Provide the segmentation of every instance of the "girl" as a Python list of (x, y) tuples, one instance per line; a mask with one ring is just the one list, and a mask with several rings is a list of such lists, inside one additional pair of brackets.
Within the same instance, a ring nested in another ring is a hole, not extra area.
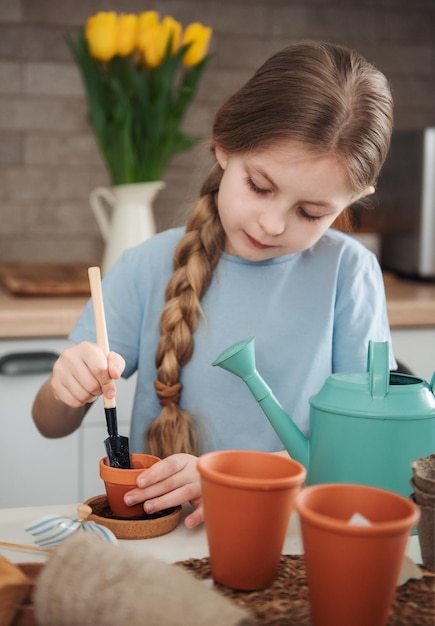
[(126, 495), (127, 504), (142, 502), (149, 513), (190, 501), (194, 508), (184, 522), (191, 528), (203, 520), (199, 475), (196, 470), (197, 454), (216, 449), (257, 449), (282, 454), (282, 444), (259, 407), (237, 378), (210, 365), (225, 348), (241, 339), (256, 335), (257, 364), (287, 411), (305, 434), (309, 431), (309, 396), (317, 393), (331, 372), (365, 370), (369, 340), (390, 340), (382, 275), (375, 257), (352, 238), (329, 227), (353, 205), (372, 193), (389, 147), (392, 125), (392, 99), (385, 76), (354, 52), (335, 44), (308, 42), (291, 45), (273, 56), (216, 112), (211, 145), (216, 162), (203, 186), (186, 227), (169, 230), (124, 253), (103, 281), (108, 333), (113, 351), (107, 359), (95, 344), (92, 307), (89, 303), (70, 338), (77, 343), (62, 353), (34, 402), (33, 417), (41, 433), (49, 437), (65, 436), (79, 426), (90, 404), (101, 394), (114, 396), (116, 378), (138, 372), (130, 438), (131, 450), (159, 455), (163, 459), (138, 478), (137, 487)]

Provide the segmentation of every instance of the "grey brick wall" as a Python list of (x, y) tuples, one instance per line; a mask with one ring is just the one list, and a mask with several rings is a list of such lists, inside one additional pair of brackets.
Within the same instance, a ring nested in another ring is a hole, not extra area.
[(166, 186), (156, 201), (156, 221), (159, 229), (182, 223), (187, 210), (196, 197), (198, 187), (208, 163), (207, 138), (214, 112), (219, 104), (243, 82), (267, 56), (288, 43), (301, 39), (323, 39), (337, 41), (357, 49), (389, 75), (396, 103), (396, 128), (421, 128), (435, 125), (435, 0), (157, 0), (153, 3), (134, 0), (0, 0), (0, 261), (95, 261), (101, 256), (102, 241), (88, 202), (89, 192), (96, 186), (110, 182), (86, 119), (86, 104), (78, 72), (64, 40), (65, 33), (84, 23), (88, 16), (100, 10), (131, 12), (156, 9), (163, 15), (170, 14), (185, 24), (198, 20), (214, 28), (212, 50), (214, 57), (206, 72), (197, 97), (185, 120), (185, 128), (203, 140), (195, 149), (174, 158), (165, 176)]

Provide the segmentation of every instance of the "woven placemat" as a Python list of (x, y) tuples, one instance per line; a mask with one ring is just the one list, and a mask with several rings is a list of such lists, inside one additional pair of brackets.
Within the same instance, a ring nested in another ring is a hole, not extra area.
[[(278, 574), (272, 586), (265, 590), (249, 592), (233, 590), (215, 583), (213, 588), (253, 614), (260, 626), (312, 626), (304, 561), (303, 555), (282, 555)], [(404, 585), (398, 587), (387, 626), (435, 626), (435, 577), (429, 572), (419, 580), (410, 580)], [(191, 572), (199, 580), (211, 579), (210, 558), (202, 558), (177, 562), (176, 564)]]

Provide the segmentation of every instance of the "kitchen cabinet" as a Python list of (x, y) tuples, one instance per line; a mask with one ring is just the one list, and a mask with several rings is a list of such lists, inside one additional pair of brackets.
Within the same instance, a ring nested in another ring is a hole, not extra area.
[[(0, 420), (1, 428), (0, 447), (0, 508), (9, 507), (57, 504), (80, 502), (104, 492), (104, 485), (99, 476), (98, 465), (99, 459), (105, 455), (104, 440), (107, 436), (103, 404), (101, 398), (94, 403), (80, 428), (69, 436), (57, 439), (46, 439), (36, 430), (31, 415), (31, 408), (35, 395), (51, 369), (50, 355), (57, 355), (70, 344), (66, 338), (42, 338), (38, 339), (22, 339), (0, 340), (0, 389)], [(120, 434), (128, 435), (135, 385), (135, 375), (127, 381), (123, 379), (117, 382), (117, 402)]]

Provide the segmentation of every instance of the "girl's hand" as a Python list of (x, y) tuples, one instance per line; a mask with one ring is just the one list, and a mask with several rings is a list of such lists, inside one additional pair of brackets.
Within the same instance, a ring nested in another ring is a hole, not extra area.
[(191, 514), (187, 516), (184, 523), (189, 528), (193, 528), (204, 520), (201, 492), (200, 476), (197, 470), (197, 457), (188, 454), (178, 453), (165, 458), (145, 470), (137, 477), (137, 488), (130, 491), (125, 495), (124, 500), (127, 505), (131, 505), (144, 502), (144, 511), (149, 514), (189, 502), (195, 509)]
[(96, 344), (89, 342), (83, 342), (66, 349), (59, 357), (54, 365), (50, 383), (53, 393), (56, 399), (71, 407), (79, 407), (93, 402), (101, 393), (110, 398), (115, 396), (116, 392), (114, 380), (119, 379), (125, 366), (125, 361), (121, 356), (113, 352), (109, 353), (107, 358), (102, 350)]

